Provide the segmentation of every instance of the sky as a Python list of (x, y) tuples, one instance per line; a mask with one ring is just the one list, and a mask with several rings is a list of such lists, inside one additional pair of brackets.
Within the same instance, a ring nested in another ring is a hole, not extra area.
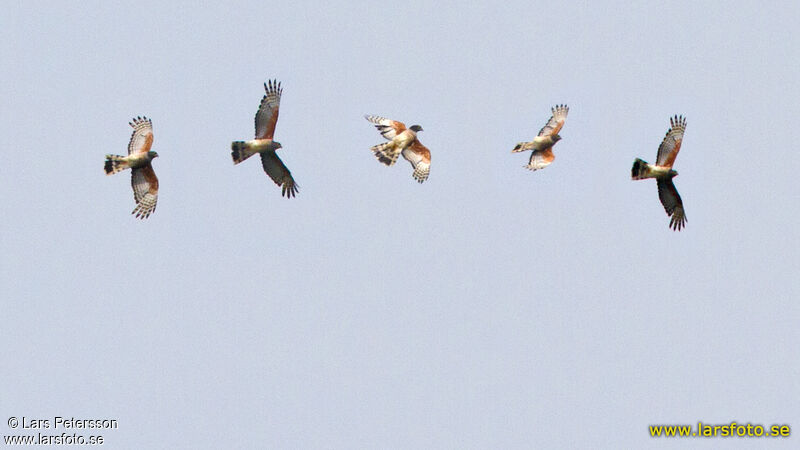
[[(8, 419), (117, 419), (120, 428), (101, 431), (107, 448), (794, 448), (799, 438), (650, 438), (648, 424), (787, 424), (800, 431), (800, 246), (797, 141), (800, 3), (794, 2), (504, 2), (117, 2), (5, 2), (0, 17), (0, 130), (5, 142), (0, 170), (0, 318), (0, 428), (5, 436), (43, 431), (3, 426)], [(234, 167), (229, 142), (253, 138), (253, 118), (268, 79), (281, 80), (283, 93), (275, 137), (284, 146), (278, 153), (301, 188), (296, 198), (285, 200), (254, 158)], [(103, 175), (104, 154), (125, 154), (132, 117), (152, 118), (160, 186), (157, 211), (145, 222), (134, 218), (129, 174)], [(689, 220), (683, 232), (671, 231), (653, 180), (630, 181), (633, 159), (652, 161), (674, 114), (688, 117), (675, 180)], [(432, 151), (431, 178), (419, 185), (405, 160), (387, 169), (368, 150), (384, 140), (362, 115), (375, 114), (424, 127), (418, 138)], [(571, 108), (551, 165), (535, 173), (525, 170), (528, 154), (510, 154), (515, 143), (532, 139), (561, 102)]]

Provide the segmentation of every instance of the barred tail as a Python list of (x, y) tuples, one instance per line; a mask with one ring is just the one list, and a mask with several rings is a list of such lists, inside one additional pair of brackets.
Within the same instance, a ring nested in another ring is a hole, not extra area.
[(398, 149), (391, 141), (385, 143), (376, 145), (371, 148), (376, 158), (382, 163), (388, 166), (393, 165), (397, 160), (402, 150)]
[(232, 153), (231, 153), (234, 164), (238, 164), (245, 160), (256, 153), (249, 151), (249, 145), (244, 141), (234, 141), (231, 145)]
[(106, 175), (111, 175), (119, 172), (129, 168), (130, 167), (128, 162), (124, 156), (116, 155), (110, 155), (109, 153), (106, 157), (104, 168)]
[(637, 158), (634, 163), (631, 172), (632, 180), (638, 180), (648, 178), (651, 172), (651, 170), (648, 163), (641, 159)]

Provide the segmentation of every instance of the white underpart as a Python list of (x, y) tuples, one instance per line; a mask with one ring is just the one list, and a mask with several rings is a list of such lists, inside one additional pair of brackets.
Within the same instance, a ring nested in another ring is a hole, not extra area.
[(531, 141), (533, 145), (533, 150), (540, 150), (540, 149), (549, 145), (552, 143), (552, 138), (549, 136), (537, 136)]
[(416, 133), (412, 130), (408, 129), (395, 136), (393, 140), (397, 148), (403, 149), (411, 145), (416, 137)]
[(651, 164), (647, 164), (651, 171), (648, 178), (657, 178), (668, 175), (670, 172), (671, 168), (662, 166), (659, 166)]
[(147, 153), (137, 153), (129, 155), (124, 159), (127, 161), (130, 168), (139, 168), (144, 166), (148, 163), (150, 159)]
[(266, 150), (272, 150), (273, 139), (252, 139), (254, 140), (247, 141), (248, 149), (249, 150), (255, 153), (260, 152)]

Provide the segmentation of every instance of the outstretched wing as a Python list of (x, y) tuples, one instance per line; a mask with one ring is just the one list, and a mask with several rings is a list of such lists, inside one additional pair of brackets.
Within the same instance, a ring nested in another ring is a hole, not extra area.
[(146, 117), (138, 117), (129, 122), (129, 125), (134, 128), (128, 147), (128, 154), (141, 153), (145, 153), (149, 152), (153, 142), (153, 133), (151, 120)]
[(365, 117), (369, 122), (373, 123), (384, 138), (391, 141), (396, 136), (406, 130), (406, 127), (404, 123), (378, 116), (370, 115), (365, 115)]
[(282, 195), (288, 198), (294, 197), (299, 188), (296, 184), (290, 172), (274, 151), (264, 151), (260, 153), (263, 167), (266, 173), (277, 185), (282, 187)]
[(429, 149), (420, 143), (419, 140), (415, 140), (413, 144), (402, 151), (402, 154), (405, 159), (410, 162), (414, 170), (413, 175), (414, 179), (421, 183), (425, 181), (428, 178), (430, 170), (431, 155)]
[(680, 150), (686, 126), (686, 118), (677, 115), (670, 119), (671, 126), (658, 149), (656, 164), (662, 166), (671, 168)]
[(525, 167), (533, 171), (545, 168), (552, 163), (555, 158), (554, 154), (551, 147), (544, 150), (537, 150), (533, 151), (531, 155), (529, 160), (529, 164)]
[(657, 183), (658, 191), (660, 200), (665, 209), (666, 213), (671, 217), (670, 224), (670, 228), (678, 231), (685, 227), (686, 217), (681, 198), (676, 189), (671, 179), (663, 178), (658, 178)]
[(279, 112), (280, 101), (282, 92), (281, 84), (275, 80), (270, 80), (264, 84), (266, 92), (262, 99), (258, 110), (255, 117), (255, 135), (256, 139), (273, 139)]
[(132, 170), (132, 177), (131, 181), (134, 194), (134, 198), (137, 205), (132, 212), (137, 218), (143, 219), (147, 218), (155, 211), (158, 195), (159, 182), (150, 163), (145, 166)]
[(539, 131), (538, 136), (546, 136), (544, 135), (552, 136), (559, 133), (565, 122), (569, 109), (567, 105), (557, 105), (551, 109), (552, 114), (546, 125)]

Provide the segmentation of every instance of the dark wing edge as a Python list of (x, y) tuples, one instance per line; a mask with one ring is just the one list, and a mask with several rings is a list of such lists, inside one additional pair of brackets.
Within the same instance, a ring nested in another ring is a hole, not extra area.
[(674, 185), (672, 179), (658, 178), (657, 183), (659, 198), (666, 212), (671, 217), (669, 227), (675, 231), (679, 231), (684, 228), (687, 220), (681, 197)]
[(682, 116), (676, 115), (670, 118), (670, 127), (667, 131), (664, 138), (659, 146), (657, 154), (656, 165), (667, 167), (672, 167), (681, 147), (686, 127), (686, 118)]
[(266, 93), (262, 98), (257, 112), (255, 116), (255, 137), (258, 139), (273, 139), (279, 114), (280, 104), (282, 93), (281, 83), (276, 80), (268, 80), (264, 85)]
[(382, 136), (387, 140), (391, 140), (396, 136), (406, 130), (406, 127), (404, 123), (398, 121), (375, 115), (365, 115), (364, 118), (374, 125)]
[(128, 148), (128, 154), (139, 153), (147, 153), (151, 148), (153, 140), (152, 123), (148, 117), (138, 116), (128, 123), (134, 130), (129, 141)]
[(291, 198), (295, 196), (299, 189), (289, 170), (275, 152), (269, 151), (261, 152), (262, 165), (266, 174), (279, 186), (282, 188), (282, 196)]
[(137, 218), (144, 219), (148, 218), (156, 209), (158, 196), (159, 183), (152, 166), (149, 164), (143, 167), (132, 170), (131, 180), (136, 206), (132, 212)]
[(420, 183), (422, 183), (428, 179), (430, 172), (431, 154), (428, 148), (423, 145), (419, 140), (415, 140), (413, 144), (402, 152), (403, 157), (409, 162), (414, 170), (412, 175), (414, 179)]
[(551, 108), (551, 116), (545, 126), (541, 128), (537, 136), (549, 135), (551, 136), (559, 133), (564, 124), (570, 108), (566, 105), (562, 104)]

